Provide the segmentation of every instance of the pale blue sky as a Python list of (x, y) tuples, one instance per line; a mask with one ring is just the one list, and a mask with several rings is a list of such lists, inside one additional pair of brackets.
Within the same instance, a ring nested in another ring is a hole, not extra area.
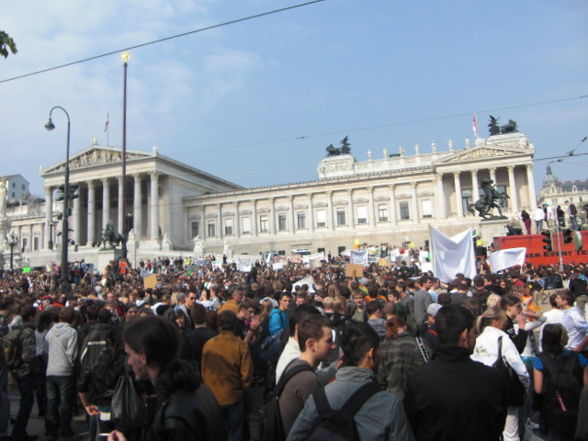
[[(385, 147), (395, 153), (402, 144), (410, 155), (418, 142), (422, 151), (430, 151), (430, 143), (435, 140), (443, 151), (449, 138), (460, 148), (466, 137), (472, 138), (471, 115), (477, 111), (481, 136), (486, 136), (487, 110), (588, 95), (588, 1), (499, 1), (397, 2), (390, 0), (329, 0), (316, 4), (135, 50), (129, 65), (127, 148), (150, 151), (155, 144), (161, 153), (247, 187), (316, 180), (316, 167), (325, 154), (325, 147), (349, 135), (353, 155), (365, 161), (369, 149), (377, 159)], [(274, 0), (87, 0), (32, 1), (3, 3), (1, 27), (17, 41), (19, 53), (0, 60), (0, 80), (108, 51), (293, 4)], [(42, 128), (52, 105), (64, 105), (72, 118), (72, 153), (86, 148), (94, 135), (105, 144), (104, 121), (110, 113), (110, 143), (120, 147), (122, 118), (122, 68), (118, 54), (83, 64), (0, 85), (2, 174), (21, 173), (29, 180), (35, 193), (42, 194), (39, 165), (49, 166), (65, 158), (65, 118), (55, 114), (56, 130), (50, 133)], [(566, 154), (588, 133), (588, 98), (492, 112), (504, 123), (513, 118), (537, 148), (537, 158)], [(586, 179), (588, 155), (551, 165), (560, 180)], [(535, 163), (536, 187), (540, 188), (547, 161)], [(454, 114), (464, 115), (440, 120), (400, 124), (393, 123), (431, 119)], [(577, 150), (588, 154), (588, 141)]]

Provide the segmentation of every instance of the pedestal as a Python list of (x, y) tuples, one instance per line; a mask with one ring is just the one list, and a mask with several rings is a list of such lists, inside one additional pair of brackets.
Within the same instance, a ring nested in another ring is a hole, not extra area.
[(508, 218), (504, 217), (505, 218), (501, 218), (481, 219), (479, 226), (479, 235), (481, 236), (484, 246), (490, 245), (493, 241), (494, 237), (505, 236), (507, 232), (506, 227), (507, 222), (508, 224)]
[(97, 268), (102, 274), (107, 265), (109, 265), (111, 261), (114, 261), (120, 258), (122, 254), (122, 249), (106, 249), (98, 251)]

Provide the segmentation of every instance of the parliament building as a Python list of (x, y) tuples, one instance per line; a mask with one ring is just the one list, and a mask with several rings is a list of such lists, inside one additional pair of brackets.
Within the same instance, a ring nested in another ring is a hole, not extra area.
[[(402, 147), (393, 153), (385, 149), (378, 155), (368, 152), (368, 160), (358, 162), (350, 152), (330, 152), (318, 165), (318, 178), (313, 181), (253, 188), (245, 188), (163, 155), (155, 148), (151, 151), (127, 151), (125, 182), (121, 175), (122, 153), (120, 149), (99, 145), (95, 143), (70, 158), (70, 182), (77, 184), (79, 197), (72, 201), (70, 222), (72, 246), (69, 260), (85, 259), (92, 262), (98, 249), (94, 246), (106, 224), (111, 223), (116, 231), (122, 231), (125, 222), (129, 233), (129, 259), (133, 260), (161, 255), (178, 256), (257, 254), (268, 251), (287, 255), (304, 250), (336, 254), (352, 247), (355, 240), (372, 245), (400, 245), (410, 241), (418, 247), (429, 244), (429, 224), (452, 236), (468, 227), (478, 227), (481, 219), (467, 210), (479, 197), (482, 179), (491, 179), (499, 192), (505, 192), (509, 198), (502, 201), (504, 215), (518, 215), (523, 208), (530, 212), (537, 204), (533, 176), (534, 146), (523, 133), (513, 133), (480, 138), (457, 149), (450, 140), (443, 148), (434, 144), (425, 150), (417, 145), (410, 153)], [(33, 266), (59, 260), (61, 222), (56, 217), (64, 209), (55, 194), (64, 181), (65, 165), (64, 161), (41, 170), (45, 192), (44, 199), (5, 208), (5, 223), (18, 239), (17, 247), (26, 264)], [(126, 198), (126, 214), (122, 204), (123, 185)]]

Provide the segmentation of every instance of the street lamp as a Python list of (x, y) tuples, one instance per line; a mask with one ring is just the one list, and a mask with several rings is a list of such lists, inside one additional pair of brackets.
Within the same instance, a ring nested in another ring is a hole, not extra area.
[(69, 164), (70, 142), (70, 118), (68, 113), (62, 106), (55, 106), (50, 110), (48, 122), (44, 125), (47, 130), (51, 131), (56, 128), (52, 121), (52, 114), (55, 109), (61, 110), (67, 116), (67, 128), (66, 157), (65, 166), (64, 199), (64, 205), (62, 225), (61, 276), (62, 288), (66, 294), (70, 290), (68, 274), (68, 247), (69, 227), (68, 223), (70, 191), (69, 184)]
[(18, 243), (18, 238), (15, 233), (11, 231), (6, 237), (7, 242), (10, 248), (10, 270), (13, 271), (13, 264), (14, 248)]
[(121, 253), (123, 259), (127, 259), (127, 246), (126, 241), (128, 232), (126, 218), (126, 124), (127, 102), (127, 72), (128, 62), (130, 59), (130, 53), (126, 51), (121, 54), (121, 59), (123, 63), (123, 115), (122, 138), (122, 190), (121, 194), (122, 198), (122, 231), (121, 232), (123, 237)]

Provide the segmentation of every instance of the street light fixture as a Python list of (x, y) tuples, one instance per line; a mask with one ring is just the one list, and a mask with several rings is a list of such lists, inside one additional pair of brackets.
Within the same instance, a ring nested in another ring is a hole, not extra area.
[(14, 268), (13, 264), (14, 248), (18, 243), (18, 238), (15, 233), (11, 231), (6, 237), (7, 242), (10, 248), (10, 269), (12, 272)]
[(123, 116), (122, 139), (122, 190), (121, 194), (122, 198), (122, 210), (123, 216), (118, 215), (120, 220), (122, 217), (122, 231), (121, 231), (123, 238), (121, 252), (123, 260), (127, 258), (127, 243), (126, 243), (128, 232), (126, 217), (126, 140), (126, 130), (127, 96), (127, 72), (128, 62), (131, 56), (129, 52), (126, 51), (121, 54), (121, 59), (123, 63)]
[(68, 264), (68, 247), (69, 227), (68, 223), (70, 191), (69, 180), (70, 169), (69, 168), (70, 138), (70, 118), (68, 113), (62, 106), (55, 106), (50, 110), (48, 122), (45, 124), (45, 128), (50, 131), (56, 128), (52, 120), (52, 114), (54, 110), (59, 109), (67, 116), (67, 127), (66, 151), (64, 193), (64, 205), (62, 225), (62, 232), (61, 269), (61, 275), (62, 289), (67, 293), (70, 288), (68, 275), (69, 271)]

